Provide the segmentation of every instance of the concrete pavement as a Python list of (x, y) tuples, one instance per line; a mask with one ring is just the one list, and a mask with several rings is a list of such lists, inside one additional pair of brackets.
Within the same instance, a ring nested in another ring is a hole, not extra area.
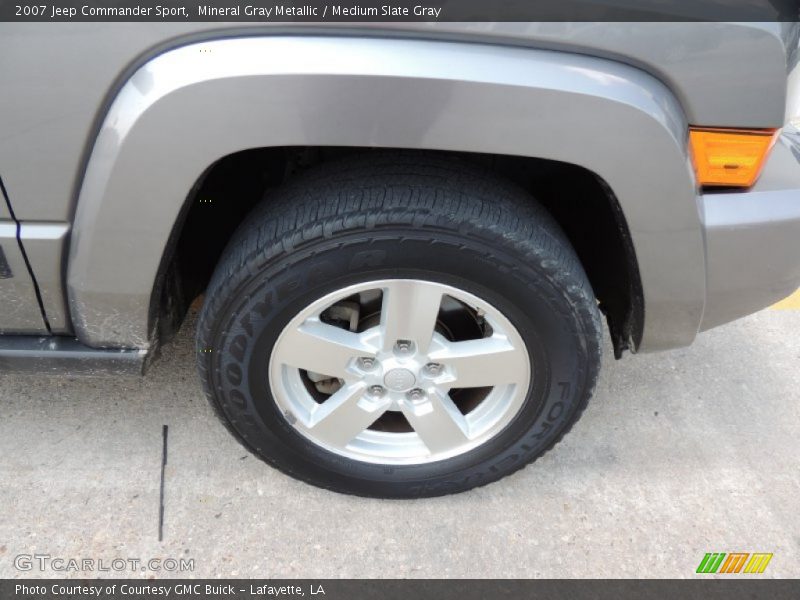
[[(632, 356), (615, 363), (608, 345), (599, 389), (582, 419), (560, 445), (535, 464), (498, 483), (457, 496), (415, 501), (378, 501), (337, 495), (294, 481), (249, 455), (218, 423), (201, 392), (194, 368), (191, 321), (144, 379), (86, 379), (45, 376), (0, 375), (0, 577), (59, 576), (342, 577), (691, 577), (706, 552), (774, 552), (764, 576), (800, 576), (800, 310), (790, 304), (782, 310), (769, 310), (700, 336), (693, 347), (664, 354)], [(186, 572), (63, 572), (15, 569), (15, 557), (37, 553), (56, 558), (92, 558), (109, 566), (114, 559), (193, 559), (195, 570)], [(166, 472), (164, 541), (157, 541), (162, 425), (169, 425), (169, 454)]]

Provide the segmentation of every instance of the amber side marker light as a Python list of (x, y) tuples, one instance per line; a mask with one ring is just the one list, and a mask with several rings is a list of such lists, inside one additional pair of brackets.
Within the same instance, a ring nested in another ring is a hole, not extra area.
[(749, 187), (755, 183), (774, 144), (779, 130), (775, 129), (763, 129), (753, 130), (691, 127), (690, 132), (690, 141), (698, 183), (704, 186)]

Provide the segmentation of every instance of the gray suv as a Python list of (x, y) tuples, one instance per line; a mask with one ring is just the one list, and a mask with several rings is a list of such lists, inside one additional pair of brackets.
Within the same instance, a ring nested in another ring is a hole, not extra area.
[(368, 496), (411, 497), (441, 495), (485, 484), (515, 471), (553, 447), (582, 414), (597, 381), (605, 322), (616, 357), (687, 346), (703, 331), (768, 306), (800, 286), (800, 134), (787, 120), (798, 98), (798, 23), (436, 23), (261, 25), (175, 22), (144, 25), (124, 23), (0, 23), (0, 178), (0, 369), (58, 373), (142, 373), (179, 326), (193, 301), (198, 303), (197, 358), (204, 390), (223, 424), (252, 452), (288, 474), (327, 489)]

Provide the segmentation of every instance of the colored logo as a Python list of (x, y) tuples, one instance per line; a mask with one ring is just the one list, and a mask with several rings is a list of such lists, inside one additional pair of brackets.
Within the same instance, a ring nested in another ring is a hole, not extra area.
[(734, 574), (745, 573), (750, 574), (763, 573), (773, 556), (773, 553), (706, 553), (704, 557), (697, 568), (696, 572), (706, 574)]

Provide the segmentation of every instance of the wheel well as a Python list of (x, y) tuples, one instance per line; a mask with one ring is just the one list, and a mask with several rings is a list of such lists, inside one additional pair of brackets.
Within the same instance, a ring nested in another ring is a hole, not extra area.
[[(151, 305), (151, 328), (156, 346), (171, 338), (179, 326), (191, 303), (203, 292), (230, 237), (252, 208), (272, 189), (311, 166), (351, 153), (373, 151), (365, 148), (317, 147), (279, 147), (252, 149), (229, 155), (217, 161), (204, 172), (193, 187), (174, 227), (158, 275)], [(527, 189), (554, 217), (568, 236), (586, 271), (601, 309), (606, 316), (616, 356), (620, 358), (624, 349), (635, 350), (640, 341), (643, 327), (643, 297), (634, 248), (622, 210), (609, 186), (595, 174), (577, 165), (536, 158), (447, 152), (489, 167)]]

